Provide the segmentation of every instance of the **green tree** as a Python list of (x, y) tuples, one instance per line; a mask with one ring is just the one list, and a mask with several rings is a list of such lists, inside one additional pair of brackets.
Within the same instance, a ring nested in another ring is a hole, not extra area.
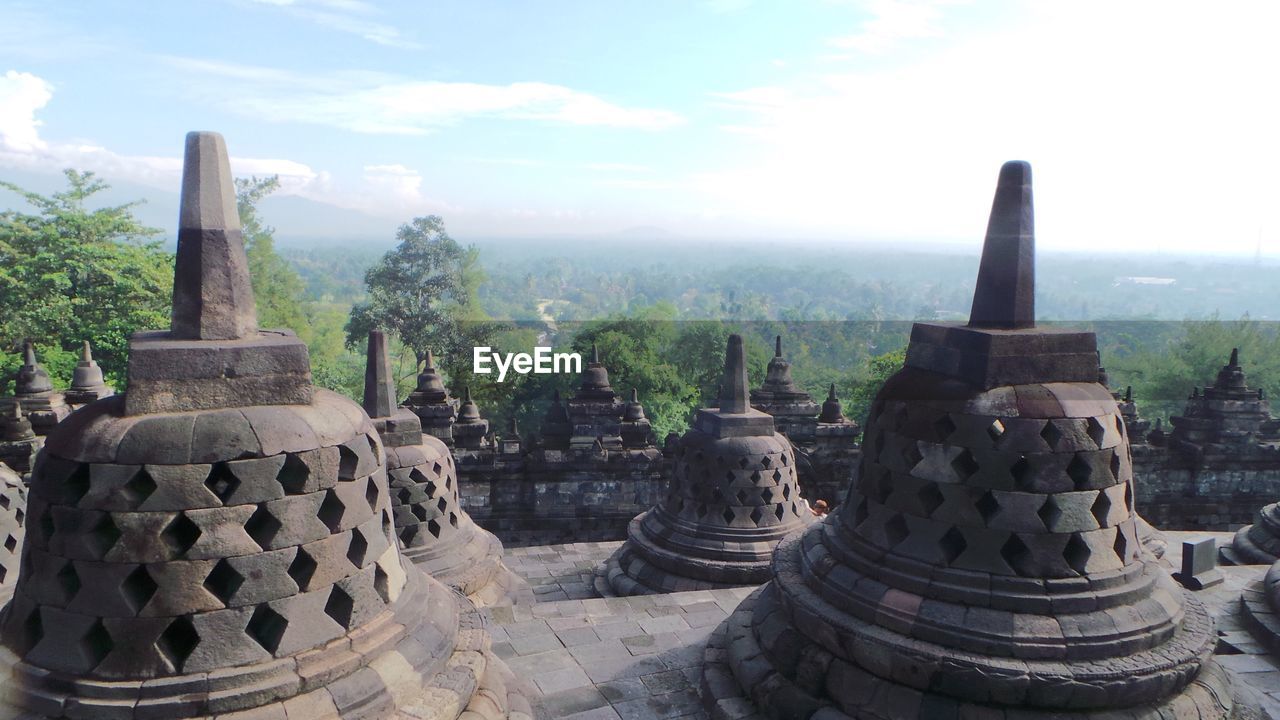
[[(142, 225), (132, 213), (138, 202), (89, 210), (86, 202), (109, 186), (92, 173), (65, 170), (68, 188), (47, 197), (1, 181), (0, 186), (17, 194), (36, 210), (33, 214), (10, 210), (0, 212), (0, 349), (16, 353), (24, 338), (35, 340), (43, 358), (55, 359), (61, 352), (71, 356), (86, 339), (93, 344), (96, 357), (110, 381), (122, 388), (129, 336), (135, 331), (168, 327), (172, 289), (173, 258), (154, 238), (161, 231)], [(20, 358), (10, 354), (0, 372), (6, 374), (19, 364)], [(49, 368), (63, 384), (70, 378), (57, 367), (66, 363), (56, 362)]]
[(483, 276), (478, 260), (478, 252), (472, 247), (464, 248), (449, 236), (440, 216), (417, 217), (397, 231), (398, 245), (365, 273), (368, 298), (353, 306), (346, 327), (348, 347), (362, 348), (369, 330), (379, 328), (392, 333), (414, 354), (417, 363), (423, 363), (429, 350), (441, 355), (448, 363), (470, 362), (471, 346), (487, 344), (484, 339), (496, 330), (474, 300)]
[(276, 252), (274, 244), (274, 228), (265, 224), (259, 214), (258, 203), (281, 186), (277, 175), (265, 178), (239, 178), (235, 180), (237, 204), (256, 304), (259, 325), (268, 328), (286, 328), (294, 330), (305, 340), (310, 340), (309, 323), (305, 312), (304, 285), (297, 271)]

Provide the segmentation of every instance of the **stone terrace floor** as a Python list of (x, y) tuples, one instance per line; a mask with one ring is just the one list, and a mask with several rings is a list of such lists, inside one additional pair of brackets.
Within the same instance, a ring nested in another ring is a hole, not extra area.
[[(705, 639), (753, 588), (688, 592), (629, 598), (595, 599), (590, 586), (595, 567), (621, 545), (620, 541), (511, 548), (504, 559), (511, 570), (529, 581), (531, 591), (518, 598), (515, 606), (488, 608), (495, 650), (532, 689), (542, 717), (548, 720), (631, 720), (708, 718), (697, 695)], [(1220, 662), (1261, 695), (1273, 720), (1280, 720), (1280, 665), (1256, 643), (1235, 615), (1242, 587), (1265, 572), (1264, 566), (1222, 567), (1226, 581), (1197, 595), (1218, 619)], [(1182, 540), (1212, 536), (1221, 544), (1230, 541), (1231, 533), (1170, 533), (1166, 565), (1178, 569)]]

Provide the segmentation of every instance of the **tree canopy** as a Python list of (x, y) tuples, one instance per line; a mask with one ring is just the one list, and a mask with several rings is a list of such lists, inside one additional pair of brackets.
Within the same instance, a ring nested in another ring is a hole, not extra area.
[[(8, 210), (0, 212), (0, 348), (15, 353), (24, 339), (31, 339), (57, 382), (66, 383), (82, 342), (89, 339), (109, 381), (122, 386), (129, 336), (138, 330), (164, 328), (169, 324), (173, 258), (155, 238), (161, 231), (143, 225), (132, 213), (138, 202), (92, 209), (87, 206), (93, 196), (109, 188), (91, 172), (66, 171), (68, 188), (46, 197), (2, 181), (0, 186), (19, 195), (35, 210), (30, 213)], [(20, 363), (20, 356), (6, 353), (0, 373), (7, 379)]]

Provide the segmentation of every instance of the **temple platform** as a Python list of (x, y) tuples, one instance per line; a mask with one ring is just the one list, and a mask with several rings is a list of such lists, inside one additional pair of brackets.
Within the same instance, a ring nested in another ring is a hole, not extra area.
[[(590, 585), (595, 567), (620, 546), (621, 542), (592, 542), (507, 549), (503, 560), (513, 572), (529, 581), (530, 590), (512, 606), (487, 609), (496, 653), (531, 686), (540, 717), (568, 720), (710, 719), (698, 695), (704, 647), (712, 631), (754, 587), (605, 599), (594, 598)], [(1251, 636), (1238, 617), (1239, 598), (1244, 585), (1266, 573), (1266, 566), (1221, 567), (1225, 582), (1196, 593), (1216, 617), (1219, 637), (1218, 661), (1259, 693), (1272, 720), (1280, 720), (1280, 667)], [(1213, 536), (1219, 545), (1229, 543), (1234, 533), (1165, 532), (1170, 547), (1164, 561), (1171, 571), (1179, 569), (1182, 541)]]

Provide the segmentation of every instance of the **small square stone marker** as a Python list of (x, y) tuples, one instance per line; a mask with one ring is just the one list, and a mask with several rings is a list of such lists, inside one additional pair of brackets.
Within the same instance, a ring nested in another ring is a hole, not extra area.
[(1217, 550), (1214, 538), (1204, 538), (1199, 540), (1185, 541), (1182, 545), (1182, 557), (1181, 570), (1173, 574), (1174, 579), (1190, 590), (1201, 590), (1222, 583), (1225, 578), (1217, 567)]

